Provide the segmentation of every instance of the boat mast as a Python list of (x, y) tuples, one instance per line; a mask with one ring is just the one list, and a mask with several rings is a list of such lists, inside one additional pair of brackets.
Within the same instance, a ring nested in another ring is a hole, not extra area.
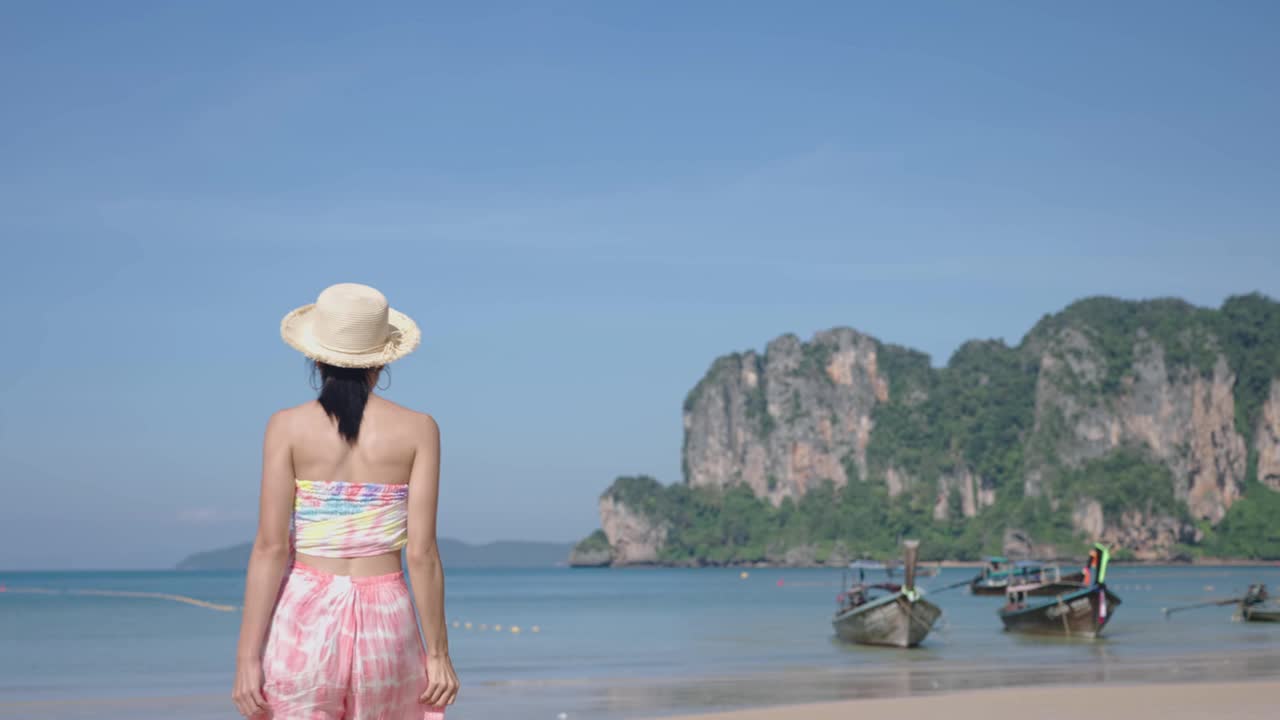
[(906, 540), (904, 543), (905, 556), (904, 561), (904, 576), (903, 591), (909, 598), (915, 595), (915, 580), (919, 540)]

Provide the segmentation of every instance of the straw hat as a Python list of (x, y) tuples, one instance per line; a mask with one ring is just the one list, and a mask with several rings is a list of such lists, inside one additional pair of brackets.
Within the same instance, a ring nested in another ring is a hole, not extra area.
[(374, 288), (361, 284), (343, 283), (330, 286), (321, 292), (315, 303), (300, 307), (287, 314), (281, 322), (281, 335), (285, 342), (311, 359), (331, 365), (352, 368), (367, 368), (385, 365), (412, 352), (420, 343), (421, 335), (417, 324), (406, 315), (390, 308), (384, 295)]

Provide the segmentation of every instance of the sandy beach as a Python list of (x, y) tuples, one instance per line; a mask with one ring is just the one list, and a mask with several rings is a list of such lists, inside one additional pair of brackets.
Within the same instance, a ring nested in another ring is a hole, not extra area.
[(665, 720), (845, 720), (858, 717), (890, 717), (900, 720), (984, 720), (1014, 718), (1033, 720), (1076, 720), (1081, 717), (1157, 718), (1163, 720), (1221, 720), (1268, 717), (1274, 715), (1280, 692), (1280, 681), (1172, 685), (1098, 686), (998, 689), (920, 697), (873, 699), (783, 706), (750, 710), (679, 716)]

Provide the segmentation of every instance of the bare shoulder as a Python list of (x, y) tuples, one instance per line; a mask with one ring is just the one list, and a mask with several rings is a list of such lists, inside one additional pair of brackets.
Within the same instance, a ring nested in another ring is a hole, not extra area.
[(412, 422), (419, 440), (424, 442), (429, 446), (438, 446), (439, 442), (439, 427), (433, 416), (427, 413), (414, 411), (409, 411), (412, 415)]
[(420, 437), (425, 436), (430, 438), (438, 436), (439, 428), (437, 423), (433, 416), (428, 413), (417, 411), (382, 398), (382, 400), (390, 414), (394, 415), (397, 421)]
[(313, 410), (314, 402), (307, 402), (299, 405), (278, 410), (269, 417), (267, 425), (267, 433), (274, 435), (292, 435), (307, 416), (309, 412)]

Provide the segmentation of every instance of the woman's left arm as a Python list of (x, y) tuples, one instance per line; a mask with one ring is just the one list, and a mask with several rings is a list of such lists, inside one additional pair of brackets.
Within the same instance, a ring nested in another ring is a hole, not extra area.
[(294, 499), (294, 471), (287, 427), (288, 410), (275, 413), (268, 423), (264, 437), (263, 466), (258, 529), (248, 567), (241, 628), (237, 652), (236, 672), (233, 699), (241, 714), (247, 717), (264, 712), (268, 709), (262, 692), (263, 676), (261, 658), (266, 635), (290, 552), (289, 529)]
[(439, 555), (436, 534), (440, 463), (440, 444), (439, 429), (433, 418), (424, 415), (412, 466), (408, 494), (408, 539), (406, 557), (415, 604), (423, 636), (428, 685), (420, 697), (420, 702), (430, 707), (438, 707), (453, 704), (459, 689), (459, 683), (450, 658), (444, 608), (444, 577)]

